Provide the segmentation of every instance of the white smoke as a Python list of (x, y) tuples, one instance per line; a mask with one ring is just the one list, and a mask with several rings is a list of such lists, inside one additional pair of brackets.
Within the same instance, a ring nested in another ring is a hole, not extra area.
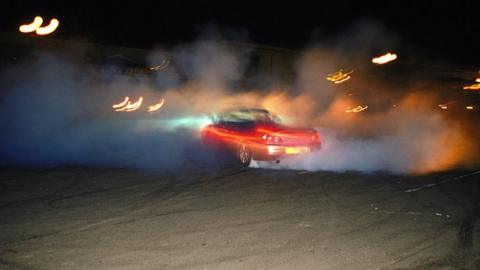
[[(250, 50), (239, 51), (217, 43), (202, 43), (174, 48), (169, 55), (176, 64), (176, 69), (161, 73), (153, 80), (116, 77), (107, 82), (90, 67), (73, 62), (62, 57), (42, 54), (23, 64), (1, 72), (2, 87), (8, 93), (0, 101), (1, 140), (0, 149), (0, 161), (7, 164), (34, 165), (63, 165), (74, 164), (129, 167), (148, 169), (175, 169), (190, 163), (217, 163), (216, 154), (203, 151), (198, 137), (201, 126), (207, 123), (207, 115), (226, 108), (243, 106), (265, 108), (282, 117), (287, 124), (314, 126), (322, 134), (323, 146), (322, 151), (286, 159), (279, 164), (259, 163), (264, 167), (315, 170), (354, 170), (370, 172), (384, 170), (397, 173), (426, 172), (451, 168), (472, 161), (472, 144), (462, 125), (443, 116), (435, 108), (436, 97), (430, 91), (408, 86), (403, 87), (377, 76), (365, 54), (376, 48), (364, 47), (357, 53), (351, 51), (353, 45), (339, 46), (348, 40), (348, 36), (342, 36), (340, 44), (332, 47), (315, 46), (304, 52), (297, 64), (297, 78), (295, 84), (279, 89), (238, 89), (249, 61)], [(114, 112), (111, 107), (126, 96), (135, 99), (141, 96), (152, 103), (164, 98), (165, 104), (160, 113), (150, 114), (144, 112), (124, 113)], [(336, 86), (325, 80), (325, 75), (340, 69), (356, 69), (350, 82)], [(370, 110), (357, 114), (346, 114), (344, 108), (368, 102)], [(362, 42), (372, 33), (366, 30), (367, 37), (360, 34), (354, 39)], [(375, 37), (380, 37), (384, 30), (375, 28)], [(151, 55), (160, 59), (166, 52)], [(351, 97), (345, 95), (352, 91), (356, 94)], [(399, 104), (393, 109), (391, 103)]]

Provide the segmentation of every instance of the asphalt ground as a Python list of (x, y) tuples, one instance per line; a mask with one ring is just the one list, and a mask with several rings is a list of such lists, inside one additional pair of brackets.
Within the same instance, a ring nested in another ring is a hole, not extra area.
[(480, 241), (478, 221), (480, 214), (480, 173), (475, 170), (456, 170), (417, 176), (395, 175), (380, 172), (371, 174), (353, 172), (318, 172), (252, 169), (241, 170), (224, 168), (215, 170), (188, 168), (178, 171), (150, 172), (113, 168), (64, 167), (60, 168), (1, 168), (0, 178), (0, 269), (480, 269)]

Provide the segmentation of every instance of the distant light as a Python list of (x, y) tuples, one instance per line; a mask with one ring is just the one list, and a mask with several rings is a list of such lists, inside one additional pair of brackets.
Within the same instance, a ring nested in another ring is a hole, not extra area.
[(359, 105), (359, 106), (353, 108), (349, 107), (346, 110), (347, 113), (357, 113), (365, 110), (369, 107), (367, 105), (363, 106)]
[(469, 105), (465, 107), (467, 110), (474, 110), (474, 106)]
[(132, 103), (130, 102), (128, 97), (125, 97), (124, 101), (120, 102), (122, 103), (114, 104), (112, 107), (115, 111), (120, 112), (124, 111), (127, 112), (135, 111), (141, 107), (143, 101), (143, 97), (140, 97), (136, 102)]
[(468, 85), (470, 86), (464, 86), (463, 89), (466, 90), (479, 90), (480, 88), (480, 83), (476, 83), (478, 84)]
[(29, 33), (33, 32), (39, 28), (42, 25), (43, 21), (42, 17), (38, 16), (36, 16), (33, 21), (32, 23), (28, 24), (21, 25), (19, 28), (19, 31), (23, 33)]
[(127, 105), (128, 101), (129, 101), (129, 97), (127, 95), (123, 101), (117, 104), (112, 105), (112, 108), (115, 109), (123, 107), (126, 105)]
[(169, 65), (170, 62), (167, 58), (166, 60), (162, 60), (162, 62), (160, 64), (149, 68), (150, 70), (155, 71), (161, 70), (165, 68)]
[(352, 77), (349, 75), (353, 73), (353, 70), (345, 73), (344, 74), (343, 69), (341, 69), (335, 73), (329, 74), (326, 76), (326, 80), (330, 81), (336, 84), (339, 84), (344, 82), (350, 79)]
[(58, 27), (59, 25), (59, 21), (56, 19), (54, 18), (50, 21), (49, 25), (42, 27), (37, 28), (36, 30), (36, 34), (41, 35), (46, 35), (50, 34), (55, 31)]
[(165, 100), (162, 98), (160, 102), (154, 105), (148, 107), (148, 112), (153, 112), (157, 111), (161, 108), (163, 107)]
[(379, 65), (385, 64), (389, 62), (393, 61), (397, 59), (397, 55), (393, 53), (387, 53), (381, 56), (376, 57), (372, 59), (372, 63)]
[(351, 77), (352, 76), (348, 76), (344, 78), (333, 82), (335, 83), (333, 84), (339, 84), (344, 82), (350, 79)]

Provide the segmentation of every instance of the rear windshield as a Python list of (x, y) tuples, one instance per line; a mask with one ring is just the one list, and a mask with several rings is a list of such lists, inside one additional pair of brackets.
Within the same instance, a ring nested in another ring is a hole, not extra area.
[(269, 112), (265, 110), (238, 110), (236, 111), (232, 111), (218, 115), (216, 119), (220, 122), (275, 122), (276, 118)]

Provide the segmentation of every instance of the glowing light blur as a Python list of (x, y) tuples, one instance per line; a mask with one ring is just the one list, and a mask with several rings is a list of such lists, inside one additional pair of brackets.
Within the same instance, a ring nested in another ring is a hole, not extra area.
[(359, 105), (353, 108), (350, 107), (346, 109), (346, 112), (349, 113), (356, 113), (366, 110), (368, 107), (368, 105), (363, 106)]
[(474, 110), (475, 107), (470, 105), (469, 105), (465, 107), (467, 110)]
[(161, 70), (165, 68), (169, 65), (170, 61), (168, 59), (166, 60), (162, 60), (162, 62), (158, 65), (148, 68), (153, 71), (154, 70), (156, 71)]
[(350, 79), (351, 77), (352, 76), (348, 76), (340, 80), (335, 81), (334, 84), (339, 84), (344, 82)]
[(129, 102), (125, 107), (127, 112), (134, 111), (140, 108), (142, 104), (143, 100), (143, 97), (140, 97), (137, 102), (131, 103)]
[(42, 17), (38, 16), (36, 16), (33, 21), (32, 23), (28, 24), (21, 25), (19, 28), (19, 31), (23, 33), (28, 33), (33, 32), (39, 28), (42, 25), (43, 21)]
[[(140, 108), (142, 104), (143, 100), (143, 97), (140, 97), (136, 102), (132, 103), (130, 102), (132, 101), (127, 100), (127, 103), (122, 106), (117, 106), (119, 107), (115, 108), (114, 107), (115, 111), (119, 112), (123, 111), (128, 112), (134, 111)], [(126, 100), (124, 100), (122, 103), (116, 104), (113, 106), (120, 105)], [(128, 99), (128, 97), (125, 98)]]
[(463, 89), (466, 90), (480, 90), (480, 83), (476, 83), (478, 84), (468, 85), (470, 86), (464, 86)]
[(162, 98), (160, 102), (154, 105), (148, 107), (148, 112), (153, 112), (157, 111), (161, 108), (163, 107), (165, 100)]
[(352, 77), (349, 75), (353, 73), (353, 70), (345, 73), (344, 74), (343, 69), (341, 69), (335, 73), (329, 74), (326, 76), (326, 80), (333, 82), (336, 84), (339, 84), (344, 82), (350, 79)]
[(120, 112), (128, 110), (127, 109), (127, 107), (126, 106), (116, 109), (115, 110), (115, 111)]
[(42, 27), (37, 28), (35, 32), (39, 35), (46, 35), (50, 34), (55, 31), (58, 27), (59, 26), (59, 22), (57, 19), (53, 18), (52, 20), (51, 18), (49, 25)]
[(393, 61), (397, 59), (397, 55), (393, 53), (386, 53), (386, 54), (376, 57), (375, 56), (372, 60), (372, 63), (379, 65), (385, 64), (389, 62)]
[(119, 108), (123, 107), (128, 103), (129, 99), (128, 95), (123, 101), (117, 104), (112, 105), (112, 108), (116, 109)]
[(448, 106), (445, 104), (439, 104), (438, 106), (439, 108), (444, 110), (448, 109)]

